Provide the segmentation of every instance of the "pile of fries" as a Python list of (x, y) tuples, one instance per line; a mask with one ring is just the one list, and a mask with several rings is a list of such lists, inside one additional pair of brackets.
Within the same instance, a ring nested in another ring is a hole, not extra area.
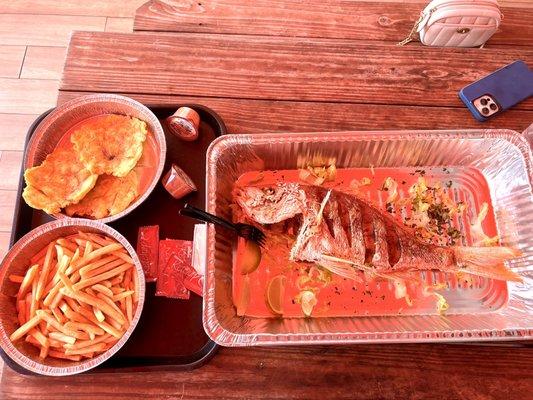
[(52, 242), (31, 259), (29, 268), (24, 276), (10, 275), (9, 280), (20, 284), (16, 299), (16, 306), (20, 327), (10, 335), (10, 341), (15, 342), (22, 339), (39, 348), (39, 358), (53, 357), (75, 361), (79, 361), (83, 358), (91, 358), (111, 348), (125, 333), (132, 321), (138, 301), (138, 276), (133, 260), (122, 245), (111, 238), (92, 233), (79, 233), (58, 239)]

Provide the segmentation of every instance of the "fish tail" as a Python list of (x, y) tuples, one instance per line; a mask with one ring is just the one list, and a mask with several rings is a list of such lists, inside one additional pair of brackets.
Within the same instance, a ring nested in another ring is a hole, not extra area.
[(518, 250), (508, 247), (501, 247), (497, 246), (491, 247), (465, 247), (459, 246), (454, 248), (455, 257), (458, 265), (462, 271), (476, 275), (501, 280), (522, 282), (522, 277), (509, 269), (503, 264), (504, 261), (516, 258), (523, 254)]

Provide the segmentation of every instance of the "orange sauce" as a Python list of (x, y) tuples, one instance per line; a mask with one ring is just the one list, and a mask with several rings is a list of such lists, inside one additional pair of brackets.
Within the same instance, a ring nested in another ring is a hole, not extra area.
[[(311, 290), (316, 294), (317, 303), (311, 314), (312, 317), (345, 317), (375, 315), (393, 315), (436, 314), (436, 297), (427, 295), (421, 286), (406, 281), (406, 289), (412, 302), (409, 306), (404, 298), (395, 298), (395, 284), (389, 280), (366, 280), (362, 273), (363, 281), (358, 282), (325, 272), (309, 263), (289, 261), (290, 242), (280, 237), (267, 236), (267, 244), (263, 247), (261, 260), (256, 270), (248, 274), (242, 273), (240, 264), (234, 261), (233, 272), (233, 302), (245, 316), (267, 318), (281, 316), (272, 311), (267, 300), (267, 288), (270, 281), (278, 275), (284, 275), (286, 284), (282, 299), (283, 317), (305, 317), (300, 301), (302, 290)], [(473, 245), (467, 227), (485, 200), (489, 205), (489, 212), (483, 224), (485, 232), (490, 236), (496, 235), (496, 227), (487, 183), (483, 176), (475, 169), (468, 169), (468, 174), (478, 185), (474, 188), (453, 179), (464, 174), (464, 168), (459, 175), (456, 171), (439, 168), (424, 168), (426, 181), (430, 184), (440, 181), (443, 187), (452, 179), (452, 189), (456, 201), (465, 201), (473, 211), (465, 211), (464, 215), (460, 216), (461, 222), (456, 218), (453, 225), (465, 234), (464, 245)], [(358, 196), (367, 199), (385, 212), (385, 202), (389, 193), (380, 189), (387, 176), (396, 180), (401, 197), (417, 180), (419, 175), (414, 168), (352, 168), (337, 170), (336, 180), (322, 185), (329, 188), (348, 188), (354, 179), (360, 181), (366, 178), (370, 178), (370, 184), (358, 188)], [(247, 172), (239, 178), (235, 185), (239, 187), (250, 185), (264, 185), (280, 182), (301, 182), (298, 170)], [(418, 275), (429, 285), (434, 282), (445, 284), (451, 291), (461, 286), (455, 274), (428, 271)], [(484, 278), (473, 277), (473, 285), (481, 285)], [(503, 285), (502, 290), (506, 290), (506, 282), (494, 281), (494, 285)], [(401, 221), (401, 215), (396, 216)]]

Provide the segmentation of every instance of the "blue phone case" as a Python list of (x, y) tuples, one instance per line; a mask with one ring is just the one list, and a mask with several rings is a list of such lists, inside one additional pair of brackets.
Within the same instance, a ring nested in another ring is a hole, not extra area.
[[(469, 85), (460, 90), (459, 96), (476, 119), (480, 121), (484, 121), (493, 116), (497, 115), (533, 95), (533, 73), (524, 62), (519, 60), (512, 63)], [(500, 110), (496, 113), (488, 117), (483, 116), (474, 106), (473, 101), (484, 95), (491, 95), (499, 106)]]

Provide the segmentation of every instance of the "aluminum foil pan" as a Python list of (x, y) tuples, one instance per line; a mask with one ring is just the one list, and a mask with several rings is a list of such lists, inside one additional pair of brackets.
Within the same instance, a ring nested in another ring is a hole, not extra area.
[[(7, 355), (18, 364), (29, 371), (39, 374), (53, 376), (61, 376), (77, 374), (94, 368), (114, 355), (126, 342), (135, 328), (140, 318), (145, 298), (145, 281), (142, 267), (134, 249), (122, 235), (112, 228), (97, 221), (67, 218), (47, 223), (36, 228), (21, 238), (7, 253), (0, 265), (0, 346)], [(79, 231), (100, 233), (113, 238), (123, 245), (135, 262), (135, 271), (139, 276), (139, 300), (130, 326), (118, 342), (110, 349), (96, 357), (79, 361), (79, 362), (52, 358), (40, 359), (37, 349), (28, 343), (20, 340), (15, 345), (9, 340), (9, 336), (15, 331), (18, 326), (17, 315), (14, 298), (18, 289), (18, 285), (8, 280), (9, 274), (24, 275), (28, 267), (29, 259), (53, 240), (65, 236), (77, 233)]]
[(493, 206), (496, 229), (503, 244), (518, 247), (525, 256), (507, 263), (509, 267), (524, 277), (524, 283), (481, 280), (471, 288), (452, 287), (447, 289), (446, 298), (457, 306), (443, 317), (433, 312), (420, 311), (411, 315), (365, 315), (354, 317), (294, 318), (254, 318), (237, 316), (232, 299), (232, 251), (234, 244), (224, 231), (212, 226), (208, 227), (206, 278), (205, 282), (203, 320), (205, 330), (214, 341), (225, 346), (332, 343), (472, 341), (528, 339), (533, 337), (533, 236), (532, 153), (527, 141), (518, 133), (507, 130), (472, 130), (458, 131), (341, 132), (326, 133), (235, 135), (222, 137), (212, 143), (207, 155), (207, 211), (230, 219), (231, 192), (235, 181), (245, 172), (261, 170), (298, 169), (301, 162), (317, 157), (336, 160), (336, 168), (433, 168), (448, 168), (455, 173), (449, 179), (456, 180), (466, 196), (476, 199), (478, 185), (488, 186), (488, 200)]
[[(137, 101), (123, 96), (111, 94), (95, 94), (76, 98), (59, 106), (43, 119), (34, 132), (27, 146), (24, 162), (24, 169), (41, 164), (44, 160), (56, 147), (66, 133), (79, 122), (98, 115), (112, 113), (126, 115), (138, 118), (146, 122), (148, 126), (149, 133), (146, 144), (154, 147), (156, 158), (144, 171), (148, 171), (150, 184), (144, 187), (145, 189), (129, 207), (117, 214), (98, 220), (104, 223), (110, 223), (128, 214), (141, 204), (149, 195), (155, 187), (163, 171), (166, 154), (166, 142), (163, 129), (157, 117), (146, 107)], [(51, 215), (57, 219), (68, 218), (64, 213)]]

